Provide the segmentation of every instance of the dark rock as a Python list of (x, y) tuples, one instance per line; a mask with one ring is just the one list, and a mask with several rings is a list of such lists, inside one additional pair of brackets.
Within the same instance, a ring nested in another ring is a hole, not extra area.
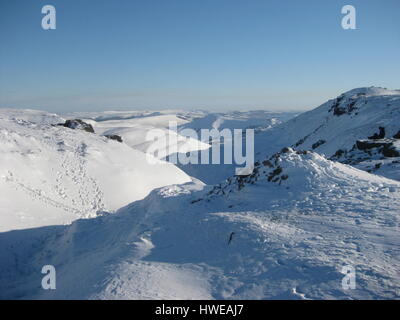
[(309, 153), (307, 150), (299, 150), (295, 152), (297, 153), (295, 154), (301, 155), (305, 155)]
[(383, 155), (385, 157), (398, 157), (400, 156), (400, 152), (393, 147), (393, 141), (387, 140), (379, 141), (373, 140), (375, 141), (363, 140), (357, 140), (356, 145), (359, 150), (362, 150), (370, 155), (372, 155), (371, 154), (370, 150), (375, 148), (379, 149), (377, 151)]
[(353, 101), (352, 102), (348, 104), (347, 108), (347, 112), (350, 113), (357, 108), (355, 108), (356, 100), (355, 100)]
[(400, 156), (400, 152), (393, 147), (386, 145), (382, 150), (382, 154), (386, 157), (398, 157)]
[(268, 160), (265, 160), (262, 162), (264, 166), (269, 167), (273, 167), (272, 163)]
[(383, 139), (385, 136), (385, 128), (383, 127), (379, 127), (379, 133), (375, 133), (375, 134), (367, 138), (370, 139)]
[(358, 100), (350, 98), (350, 102), (346, 105), (344, 105), (341, 103), (344, 97), (345, 96), (342, 96), (337, 98), (332, 106), (329, 111), (332, 111), (333, 109), (333, 114), (336, 116), (340, 116), (344, 114), (351, 114), (354, 110), (358, 109), (355, 106)]
[(295, 143), (294, 147), (297, 147), (304, 143), (309, 136), (308, 134), (307, 136), (306, 136), (299, 140)]
[(273, 180), (275, 177), (281, 174), (283, 170), (282, 169), (279, 165), (278, 167), (273, 170), (269, 175), (268, 177), (268, 181), (270, 181), (277, 182)]
[(393, 137), (393, 138), (398, 139), (400, 139), (400, 129)]
[(367, 150), (380, 147), (384, 147), (388, 145), (392, 147), (392, 143), (390, 142), (379, 142), (364, 140), (357, 140), (356, 143), (357, 148), (364, 151)]
[(109, 139), (118, 141), (118, 142), (122, 143), (123, 141), (121, 136), (117, 135), (113, 134), (115, 135), (105, 135), (105, 137)]
[(339, 149), (338, 149), (333, 156), (333, 157), (338, 158), (340, 158), (345, 152), (345, 150)]
[(95, 132), (91, 124), (89, 124), (85, 122), (80, 119), (69, 119), (71, 120), (66, 120), (64, 124), (61, 123), (59, 124), (58, 125), (73, 129), (77, 129), (86, 131), (87, 132), (93, 133)]
[(315, 143), (312, 145), (312, 149), (316, 149), (317, 148), (326, 142), (327, 141), (320, 139), (322, 140), (319, 140)]

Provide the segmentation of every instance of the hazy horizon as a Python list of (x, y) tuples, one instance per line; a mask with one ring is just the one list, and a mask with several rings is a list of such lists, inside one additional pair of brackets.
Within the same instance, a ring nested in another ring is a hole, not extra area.
[(79, 111), (184, 109), (201, 109), (213, 111), (242, 110), (302, 111), (312, 109), (329, 99), (356, 87), (380, 86), (392, 89), (400, 88), (398, 55), (400, 50), (400, 4), (397, 0), (371, 1), (354, 0), (350, 3), (356, 8), (357, 30), (344, 30), (341, 26), (341, 8), (348, 3), (338, 0), (326, 2), (311, 0), (302, 2), (286, 0), (282, 1), (184, 1), (180, 0), (166, 1), (66, 1), (54, 0), (51, 4), (56, 8), (57, 26), (55, 30), (42, 30), (42, 8), (48, 1), (0, 0), (0, 42), (6, 45), (0, 51), (0, 108), (28, 108), (60, 113)]

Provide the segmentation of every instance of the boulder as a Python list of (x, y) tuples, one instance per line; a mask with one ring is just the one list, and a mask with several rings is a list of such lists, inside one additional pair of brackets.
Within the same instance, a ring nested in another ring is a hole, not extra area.
[(118, 135), (114, 134), (112, 135), (105, 135), (106, 138), (113, 140), (115, 140), (121, 143), (123, 142), (122, 137)]
[(70, 120), (66, 120), (64, 124), (61, 123), (57, 125), (60, 125), (68, 128), (75, 129), (83, 130), (87, 132), (93, 133), (95, 132), (91, 124), (89, 124), (85, 122), (80, 119), (68, 119)]
[(385, 136), (385, 128), (383, 127), (379, 127), (379, 133), (375, 133), (375, 134), (367, 138), (370, 139), (375, 139), (373, 140), (379, 139), (383, 139)]

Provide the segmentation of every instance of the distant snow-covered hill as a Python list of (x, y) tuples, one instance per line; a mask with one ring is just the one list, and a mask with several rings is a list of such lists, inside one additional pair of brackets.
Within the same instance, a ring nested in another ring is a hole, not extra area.
[(149, 164), (144, 153), (133, 149), (126, 145), (92, 133), (51, 125), (63, 119), (54, 115), (36, 111), (21, 111), (1, 110), (0, 115), (0, 231), (64, 223), (69, 223), (77, 218), (92, 217), (104, 211), (113, 211), (133, 201), (141, 199), (155, 188), (167, 185), (191, 181), (190, 177), (175, 166), (167, 163)]

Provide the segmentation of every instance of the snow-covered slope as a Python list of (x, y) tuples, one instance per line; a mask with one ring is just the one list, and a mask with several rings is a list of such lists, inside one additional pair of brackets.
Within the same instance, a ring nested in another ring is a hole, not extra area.
[[(295, 116), (294, 112), (273, 112), (264, 110), (240, 112), (236, 111), (220, 113), (201, 111), (167, 110), (158, 111), (117, 111), (95, 112), (81, 112), (64, 115), (68, 118), (82, 118), (85, 122), (90, 123), (98, 134), (105, 135), (120, 135), (125, 143), (136, 150), (147, 152), (150, 145), (160, 151), (160, 158), (164, 159), (168, 155), (208, 149), (210, 146), (208, 137), (202, 141), (200, 133), (202, 129), (215, 129), (219, 130), (228, 129), (254, 129), (256, 134), (263, 132)], [(209, 184), (217, 183), (227, 178), (235, 172), (235, 165), (221, 163), (217, 165), (191, 164), (183, 165), (178, 163), (177, 166), (189, 175)], [(147, 133), (155, 129), (164, 133), (164, 138), (160, 138), (155, 142), (146, 140)], [(193, 129), (198, 133), (197, 138), (185, 137), (182, 130)], [(169, 129), (169, 123), (177, 123), (177, 131)]]
[[(363, 88), (350, 91), (316, 109), (279, 125), (278, 120), (257, 121), (263, 112), (222, 114), (162, 112), (115, 112), (80, 115), (95, 127), (97, 134), (50, 125), (64, 119), (42, 113), (3, 111), (0, 121), (0, 192), (4, 195), (0, 200), (1, 226), (25, 227), (44, 226), (40, 228), (0, 232), (0, 298), (97, 299), (391, 299), (400, 298), (400, 182), (373, 174), (377, 172), (392, 178), (398, 178), (397, 156), (399, 141), (400, 92), (378, 88)], [(226, 168), (199, 165), (191, 169), (200, 176), (217, 178), (231, 176), (212, 187), (189, 177), (173, 165), (148, 166), (140, 147), (143, 136), (142, 129), (165, 128), (169, 119), (177, 120), (180, 128), (257, 128), (255, 172), (248, 176), (232, 176)], [(43, 290), (40, 285), (43, 275), (40, 271), (44, 265), (54, 265), (57, 273), (57, 290)], [(343, 267), (355, 268), (356, 284), (355, 290), (343, 288)], [(98, 134), (122, 134), (124, 143), (108, 140)], [(49, 226), (87, 216), (95, 217), (76, 220), (70, 225)], [(123, 207), (112, 214), (106, 213), (119, 206)], [(97, 210), (105, 213), (95, 216)]]
[(2, 108), (0, 111), (0, 115), (1, 119), (20, 120), (31, 122), (39, 124), (55, 124), (64, 122), (65, 118), (57, 114), (51, 113), (45, 111), (29, 109), (22, 109)]
[[(399, 236), (400, 182), (373, 175), (326, 159), (312, 152), (304, 153), (287, 149), (258, 164), (254, 175), (240, 181), (234, 178), (213, 190), (192, 184), (165, 187), (156, 190), (143, 200), (135, 202), (114, 214), (75, 222), (70, 226), (51, 227), (31, 230), (0, 233), (0, 253), (2, 257), (0, 268), (0, 298), (32, 298), (183, 299), (311, 299), (398, 298), (400, 285)], [(57, 289), (44, 291), (40, 287), (42, 265), (53, 264), (57, 271)], [(342, 287), (342, 267), (351, 265), (356, 271), (356, 290), (347, 290)]]
[(121, 143), (107, 139), (99, 135), (48, 124), (60, 122), (61, 118), (42, 112), (1, 110), (0, 115), (0, 231), (64, 223), (68, 223), (78, 218), (95, 216), (98, 212), (115, 210), (133, 201), (141, 199), (154, 189), (162, 186), (190, 181), (190, 177), (172, 164), (162, 163), (153, 165), (148, 163), (145, 154)]
[[(400, 130), (400, 90), (388, 90), (381, 88), (371, 87), (350, 90), (335, 99), (330, 100), (313, 110), (304, 113), (278, 126), (263, 134), (256, 136), (256, 149), (260, 158), (274, 153), (287, 146), (302, 150), (314, 150), (319, 153), (331, 157), (338, 153), (342, 153), (343, 157), (335, 157), (336, 161), (347, 162), (346, 153), (357, 148), (357, 140), (364, 140), (370, 137), (379, 137), (379, 132), (383, 133), (383, 138), (395, 139)], [(374, 170), (379, 174), (383, 174), (390, 178), (397, 178), (389, 173), (395, 170)], [(389, 157), (381, 154), (380, 158), (388, 159), (388, 162), (399, 160), (394, 156)], [(365, 153), (362, 161), (370, 160), (369, 153)], [(361, 164), (359, 168), (363, 169), (367, 166)]]
[[(165, 156), (178, 151), (183, 153), (198, 150), (208, 149), (209, 145), (196, 139), (183, 137), (176, 131), (169, 129), (169, 125), (174, 123), (178, 126), (185, 124), (198, 117), (202, 117), (204, 113), (198, 112), (185, 112), (174, 110), (165, 110), (154, 112), (125, 112), (111, 111), (100, 113), (74, 113), (68, 116), (83, 118), (94, 127), (96, 133), (103, 135), (118, 135), (122, 137), (124, 143), (136, 150), (147, 152), (150, 146), (160, 151), (160, 159), (164, 159)], [(163, 133), (164, 137), (159, 138), (155, 141), (147, 139), (147, 135), (150, 131), (155, 129)]]
[[(198, 117), (187, 123), (181, 124), (180, 129), (184, 129), (188, 128), (193, 129), (199, 132), (203, 129), (216, 129), (221, 131), (228, 128), (232, 132), (236, 129), (242, 129), (244, 134), (246, 129), (253, 129), (256, 136), (260, 135), (263, 136), (270, 130), (276, 126), (294, 117), (297, 113), (289, 112), (273, 112), (262, 110), (257, 111), (236, 112), (218, 113), (209, 113), (202, 117)], [(227, 164), (223, 162), (224, 146), (227, 141), (218, 137), (214, 137), (215, 142), (220, 145), (221, 160), (219, 164), (212, 164), (210, 158), (210, 164), (187, 164), (183, 165), (178, 163), (178, 167), (184, 171), (189, 175), (195, 177), (208, 184), (215, 184), (224, 180), (234, 174), (237, 164)], [(204, 142), (209, 142), (208, 136), (204, 139)]]

